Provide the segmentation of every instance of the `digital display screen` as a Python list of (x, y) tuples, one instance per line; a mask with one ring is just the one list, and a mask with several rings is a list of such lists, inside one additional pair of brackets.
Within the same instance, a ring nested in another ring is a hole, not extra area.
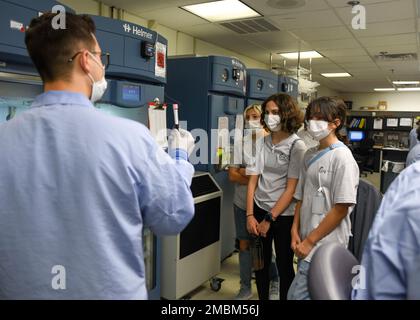
[(122, 99), (125, 101), (135, 102), (139, 102), (140, 100), (140, 87), (135, 85), (123, 85), (122, 90)]
[(349, 140), (353, 142), (353, 141), (355, 142), (362, 141), (364, 139), (364, 135), (365, 136), (363, 131), (349, 131)]

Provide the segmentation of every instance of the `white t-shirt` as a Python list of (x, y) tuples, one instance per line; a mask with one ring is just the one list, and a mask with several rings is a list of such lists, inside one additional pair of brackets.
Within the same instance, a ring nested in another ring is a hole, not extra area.
[[(295, 134), (273, 146), (271, 136), (266, 137), (262, 151), (257, 159), (255, 167), (247, 167), (248, 174), (255, 174), (259, 175), (258, 185), (256, 189), (254, 199), (256, 204), (262, 209), (266, 211), (270, 211), (276, 203), (285, 190), (287, 185), (287, 179), (290, 178), (298, 179), (302, 164), (303, 157), (306, 151), (306, 144)], [(284, 216), (289, 216), (294, 215), (295, 201), (292, 201), (288, 208), (280, 215)]]
[[(296, 187), (295, 199), (303, 201), (300, 212), (300, 236), (302, 241), (316, 228), (335, 204), (356, 204), (357, 194), (357, 190), (359, 182), (359, 168), (350, 150), (347, 147), (343, 146), (334, 149), (326, 153), (308, 168), (308, 162), (320, 152), (317, 148), (308, 149), (304, 157), (303, 164), (297, 188)], [(305, 260), (310, 261), (317, 247), (323, 243), (331, 242), (335, 242), (347, 247), (349, 239), (351, 235), (351, 224), (349, 215), (353, 209), (354, 205), (349, 207), (348, 214), (331, 233), (319, 241)], [(322, 193), (318, 192), (322, 187)]]
[[(234, 153), (231, 158), (234, 162), (229, 167), (240, 168), (245, 168), (248, 166), (255, 166), (256, 158), (263, 146), (264, 140), (264, 130), (260, 130), (255, 134), (250, 134), (252, 133), (245, 134), (245, 136), (237, 141), (234, 146)], [(234, 194), (233, 203), (242, 210), (246, 210), (247, 185), (242, 185), (238, 183), (235, 183), (234, 188)]]

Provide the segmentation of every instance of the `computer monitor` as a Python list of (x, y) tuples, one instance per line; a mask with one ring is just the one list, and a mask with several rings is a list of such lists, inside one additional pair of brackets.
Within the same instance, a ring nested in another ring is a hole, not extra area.
[(362, 141), (365, 137), (365, 133), (362, 131), (349, 131), (348, 135), (350, 143), (351, 142), (358, 142)]

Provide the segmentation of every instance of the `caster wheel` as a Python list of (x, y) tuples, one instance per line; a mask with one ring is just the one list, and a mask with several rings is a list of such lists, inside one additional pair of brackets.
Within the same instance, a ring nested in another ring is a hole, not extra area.
[(217, 292), (221, 289), (221, 285), (224, 280), (219, 278), (212, 278), (210, 281), (210, 287), (213, 291)]

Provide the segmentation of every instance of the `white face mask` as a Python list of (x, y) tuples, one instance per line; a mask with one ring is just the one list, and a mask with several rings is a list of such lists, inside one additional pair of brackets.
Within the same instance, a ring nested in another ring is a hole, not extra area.
[(309, 123), (307, 129), (308, 133), (316, 140), (319, 141), (325, 138), (330, 134), (332, 130), (328, 128), (328, 122), (323, 120), (309, 120)]
[(261, 125), (260, 120), (248, 120), (250, 121), (246, 121), (245, 125), (245, 129), (260, 129), (261, 127)]
[(107, 88), (107, 82), (105, 78), (105, 69), (103, 65), (99, 62), (98, 61), (94, 55), (89, 52), (93, 59), (103, 70), (103, 76), (100, 81), (95, 81), (93, 77), (90, 73), (88, 75), (92, 82), (92, 93), (90, 99), (93, 104), (102, 98)]
[(266, 124), (270, 131), (275, 132), (279, 131), (280, 129), (280, 124), (281, 120), (279, 115), (265, 115), (265, 117), (264, 119)]

